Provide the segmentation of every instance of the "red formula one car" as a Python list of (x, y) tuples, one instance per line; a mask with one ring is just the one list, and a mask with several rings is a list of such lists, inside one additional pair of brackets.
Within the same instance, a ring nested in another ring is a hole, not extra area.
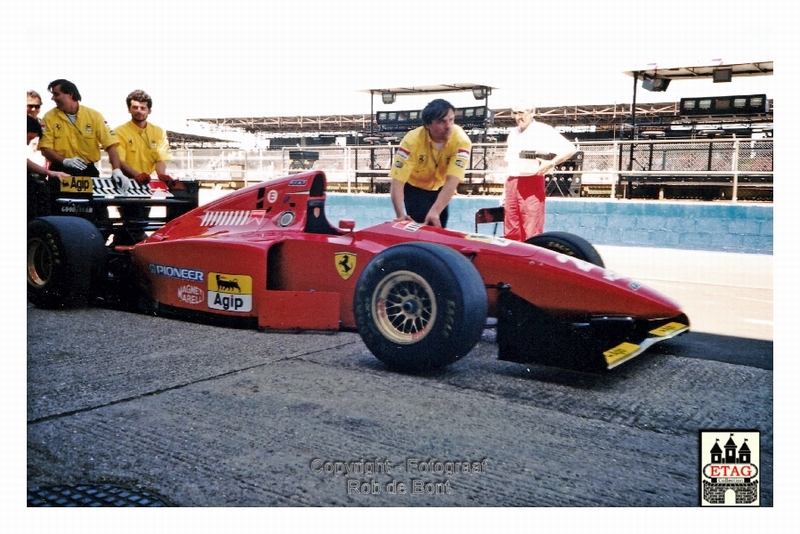
[[(577, 237), (558, 233), (552, 241), (559, 252), (531, 244), (425, 226), (412, 222), (387, 222), (356, 231), (351, 220), (332, 227), (325, 215), (326, 179), (323, 172), (313, 171), (250, 186), (173, 218), (137, 244), (113, 244), (108, 233), (86, 218), (61, 216), (37, 218), (29, 224), (27, 264), (29, 299), (41, 306), (79, 305), (96, 302), (191, 320), (242, 324), (273, 330), (357, 330), (370, 351), (390, 368), (402, 370), (422, 370), (447, 365), (468, 354), (481, 337), (489, 316), (496, 318), (499, 359), (591, 371), (610, 369), (644, 352), (650, 345), (688, 331), (689, 321), (677, 303), (642, 285), (604, 268), (592, 246)], [(573, 251), (592, 260), (588, 262), (569, 254)], [(548, 243), (547, 234), (539, 242)]]

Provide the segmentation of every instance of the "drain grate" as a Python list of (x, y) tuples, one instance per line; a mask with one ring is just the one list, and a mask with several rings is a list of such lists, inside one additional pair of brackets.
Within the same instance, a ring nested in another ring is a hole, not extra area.
[(162, 507), (171, 506), (163, 499), (143, 491), (108, 485), (90, 485), (65, 485), (32, 487), (28, 488), (27, 503), (28, 507)]

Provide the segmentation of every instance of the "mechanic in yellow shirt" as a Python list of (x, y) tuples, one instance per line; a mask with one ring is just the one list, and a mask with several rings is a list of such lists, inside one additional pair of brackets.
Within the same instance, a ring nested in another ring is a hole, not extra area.
[(150, 182), (152, 173), (156, 172), (158, 178), (170, 188), (175, 182), (166, 172), (167, 163), (172, 160), (165, 130), (147, 121), (152, 109), (152, 97), (142, 90), (136, 90), (127, 95), (126, 102), (131, 120), (113, 130), (119, 142), (118, 151), (121, 161), (121, 167), (126, 176), (133, 179), (140, 185), (144, 185)]
[(46, 113), (43, 119), (43, 133), (39, 146), (42, 153), (50, 162), (50, 170), (65, 172), (73, 176), (98, 177), (99, 172), (95, 164), (101, 160), (100, 147), (107, 151), (112, 170), (112, 178), (126, 189), (129, 182), (120, 169), (121, 162), (116, 149), (118, 140), (100, 113), (80, 104), (81, 96), (75, 84), (65, 79), (57, 79), (47, 86), (57, 107)]
[(462, 128), (454, 123), (455, 109), (447, 100), (437, 99), (430, 102), (422, 111), (423, 126), (410, 131), (405, 135), (395, 154), (389, 176), (391, 181), (390, 197), (398, 219), (410, 220), (438, 227), (446, 227), (448, 216), (448, 205), (465, 174), (469, 161), (472, 143)]

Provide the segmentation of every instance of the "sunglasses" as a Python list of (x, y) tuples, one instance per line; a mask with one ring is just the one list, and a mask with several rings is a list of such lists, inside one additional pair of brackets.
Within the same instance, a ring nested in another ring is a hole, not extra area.
[(30, 108), (35, 109), (39, 109), (41, 108), (41, 104), (35, 105), (37, 104), (27, 104), (27, 107)]

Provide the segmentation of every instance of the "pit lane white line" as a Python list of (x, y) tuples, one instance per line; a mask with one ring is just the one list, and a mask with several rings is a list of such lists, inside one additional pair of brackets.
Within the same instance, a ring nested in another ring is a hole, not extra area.
[(758, 324), (763, 325), (774, 326), (773, 321), (764, 320), (756, 319), (750, 319), (746, 318), (742, 320), (747, 323)]
[(750, 297), (737, 297), (738, 299), (743, 300), (747, 300), (757, 302), (767, 303), (772, 304), (774, 300), (770, 299), (758, 299)]
[[(771, 290), (772, 286), (746, 285), (742, 285), (727, 283), (716, 283), (709, 281), (701, 281), (681, 280), (662, 278), (638, 276), (624, 275), (624, 277), (642, 283), (658, 282), (662, 283), (686, 285), (699, 285), (717, 287), (732, 287), (745, 289), (762, 290)], [(608, 269), (613, 272), (617, 272), (612, 269)], [(764, 301), (768, 303), (772, 301)]]

